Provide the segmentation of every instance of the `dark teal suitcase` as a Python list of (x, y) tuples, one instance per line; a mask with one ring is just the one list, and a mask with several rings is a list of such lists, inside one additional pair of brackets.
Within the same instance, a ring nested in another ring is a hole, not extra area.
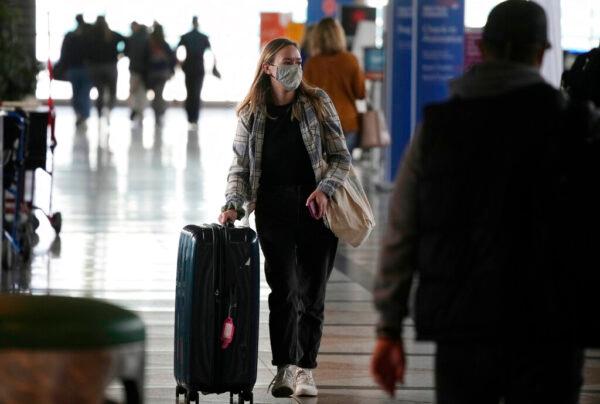
[[(201, 226), (187, 225), (180, 234), (177, 268), (175, 314), (175, 346), (174, 369), (177, 385), (176, 396), (184, 394), (186, 403), (199, 401), (198, 391), (204, 394), (229, 392), (231, 403), (235, 394), (239, 395), (239, 402), (253, 402), (253, 388), (256, 381), (257, 369), (259, 309), (259, 250), (256, 232), (247, 227), (223, 226), (214, 224)], [(223, 339), (224, 326), (228, 316), (232, 320), (234, 332), (229, 344), (227, 338)]]

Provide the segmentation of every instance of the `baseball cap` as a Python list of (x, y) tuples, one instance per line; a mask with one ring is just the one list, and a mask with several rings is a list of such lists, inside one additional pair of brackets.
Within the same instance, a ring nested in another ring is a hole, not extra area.
[(547, 35), (547, 20), (545, 11), (540, 5), (533, 1), (521, 0), (506, 0), (493, 8), (489, 15), (485, 26), (483, 30), (483, 39), (484, 41), (500, 45), (510, 43), (527, 45), (538, 44), (548, 47), (550, 46)]

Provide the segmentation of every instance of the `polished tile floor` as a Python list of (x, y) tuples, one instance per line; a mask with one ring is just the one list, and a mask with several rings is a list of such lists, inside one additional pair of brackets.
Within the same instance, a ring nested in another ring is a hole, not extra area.
[[(59, 107), (57, 114), (57, 135), (59, 143), (55, 153), (53, 209), (62, 212), (63, 226), (59, 239), (55, 239), (48, 223), (42, 219), (39, 231), (40, 238), (30, 272), (10, 278), (3, 287), (17, 287), (26, 292), (95, 297), (107, 299), (137, 312), (146, 322), (148, 334), (145, 396), (147, 404), (175, 403), (175, 384), (173, 376), (173, 335), (176, 257), (179, 232), (184, 225), (214, 222), (222, 204), (227, 169), (231, 158), (230, 149), (236, 122), (233, 109), (204, 109), (198, 131), (189, 131), (182, 109), (169, 108), (163, 129), (156, 129), (150, 111), (142, 125), (131, 124), (125, 108), (114, 109), (110, 122), (91, 118), (86, 130), (74, 131), (74, 116), (68, 107)], [(405, 385), (399, 386), (396, 401), (389, 399), (372, 383), (368, 369), (374, 338), (375, 313), (372, 306), (370, 289), (382, 227), (380, 225), (365, 245), (358, 249), (343, 247), (339, 249), (335, 270), (328, 286), (324, 332), (316, 378), (320, 391), (319, 398), (301, 399), (301, 403), (433, 403), (433, 345), (413, 342), (410, 326), (407, 331), (408, 373)], [(288, 403), (291, 399), (275, 399), (266, 392), (274, 373), (270, 358), (266, 303), (268, 288), (263, 278), (261, 285), (261, 307), (258, 381), (255, 390), (255, 403)], [(589, 351), (582, 403), (600, 403), (600, 352)], [(380, 223), (384, 223), (388, 195), (376, 192), (371, 181), (365, 181)], [(37, 204), (43, 206), (49, 203), (49, 179), (41, 173), (38, 178)], [(201, 396), (201, 402), (228, 402), (228, 395)], [(111, 386), (110, 395), (117, 398), (121, 393), (119, 387)], [(363, 174), (373, 173), (369, 167), (363, 167)]]

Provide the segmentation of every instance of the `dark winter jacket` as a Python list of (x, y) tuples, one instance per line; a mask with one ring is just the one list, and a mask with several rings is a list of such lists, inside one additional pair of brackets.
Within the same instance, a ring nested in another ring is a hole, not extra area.
[(61, 47), (60, 57), (60, 61), (65, 69), (74, 68), (82, 68), (87, 59), (89, 52), (89, 33), (90, 29), (87, 23), (85, 26), (79, 27), (75, 30), (66, 34)]
[(143, 28), (133, 34), (127, 39), (125, 49), (125, 54), (129, 59), (129, 70), (139, 74), (144, 74), (147, 70), (147, 54), (149, 34), (145, 28)]
[(177, 47), (184, 46), (186, 53), (186, 57), (182, 64), (183, 71), (187, 74), (204, 74), (204, 54), (206, 50), (212, 48), (208, 37), (194, 29), (182, 36)]
[(583, 207), (581, 200), (587, 191), (579, 187), (580, 174), (592, 168), (583, 165), (600, 160), (597, 141), (590, 140), (597, 130), (591, 128), (598, 123), (587, 107), (566, 103), (558, 91), (546, 84), (536, 71), (525, 66), (495, 63), (478, 66), (451, 85), (453, 97), (447, 102), (425, 108), (423, 126), (406, 155), (390, 202), (389, 228), (383, 242), (380, 266), (375, 289), (375, 303), (381, 314), (378, 330), (380, 335), (398, 337), (401, 332), (401, 321), (408, 313), (408, 297), (414, 279), (418, 279), (413, 312), (419, 339), (440, 341), (490, 340), (552, 340), (571, 341), (576, 338), (579, 307), (576, 298), (580, 285), (576, 281), (584, 269), (581, 250), (584, 216), (574, 220)]

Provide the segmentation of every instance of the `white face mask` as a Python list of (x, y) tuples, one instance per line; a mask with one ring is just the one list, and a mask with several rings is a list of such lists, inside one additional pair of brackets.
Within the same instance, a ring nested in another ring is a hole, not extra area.
[(281, 83), (287, 91), (291, 91), (296, 90), (299, 86), (302, 80), (303, 71), (301, 65), (297, 64), (291, 65), (272, 65), (277, 68), (276, 73), (275, 79)]

